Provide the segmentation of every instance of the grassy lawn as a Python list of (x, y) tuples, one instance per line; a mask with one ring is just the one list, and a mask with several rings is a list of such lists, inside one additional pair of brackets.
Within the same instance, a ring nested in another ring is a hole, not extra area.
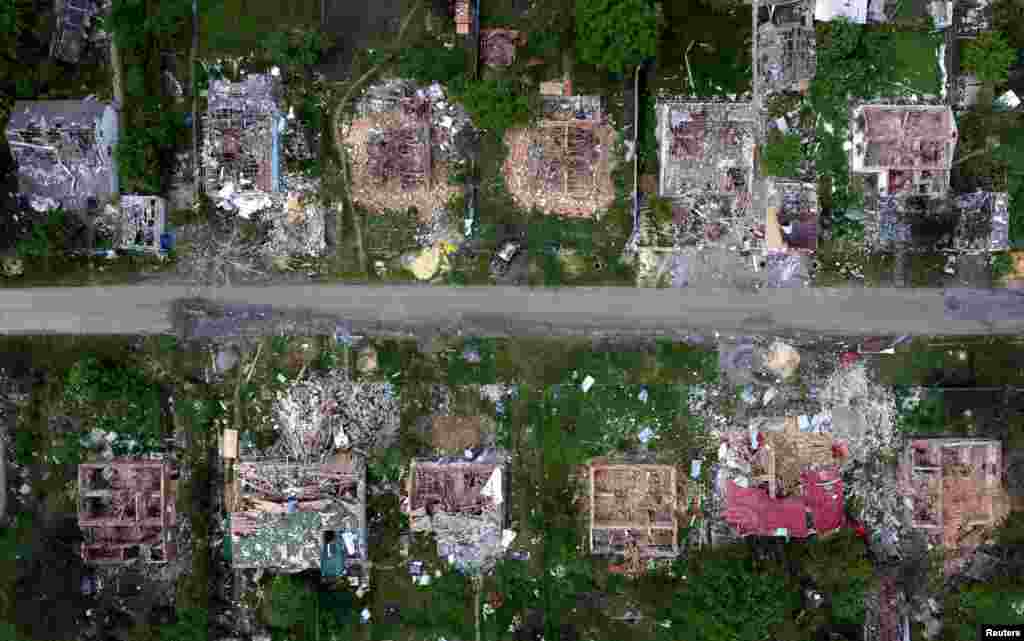
[(239, 56), (248, 54), (270, 33), (291, 28), (319, 28), (321, 15), (320, 0), (222, 0), (200, 14), (200, 50), (204, 57), (223, 55)]
[(918, 31), (899, 31), (893, 34), (894, 40), (893, 60), (895, 61), (894, 80), (905, 84), (918, 93), (940, 95), (941, 89), (941, 77), (938, 62), (935, 36), (931, 33)]

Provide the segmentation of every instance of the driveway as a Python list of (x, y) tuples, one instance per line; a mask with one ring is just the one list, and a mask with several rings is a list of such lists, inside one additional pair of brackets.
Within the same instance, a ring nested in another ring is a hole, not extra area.
[[(200, 292), (209, 309), (201, 315), (185, 314), (182, 301), (196, 292), (184, 286), (137, 286), (0, 290), (0, 333), (141, 334), (172, 332), (183, 334), (269, 333), (307, 331), (332, 333), (340, 322), (356, 333), (371, 335), (446, 332), (491, 335), (597, 336), (604, 335), (681, 337), (709, 331), (787, 335), (817, 334), (838, 336), (1024, 334), (1024, 293), (1011, 290), (958, 290), (869, 288), (762, 290), (750, 293), (726, 289), (543, 288), (337, 285), (248, 286)], [(232, 316), (225, 317), (219, 307), (230, 308)]]

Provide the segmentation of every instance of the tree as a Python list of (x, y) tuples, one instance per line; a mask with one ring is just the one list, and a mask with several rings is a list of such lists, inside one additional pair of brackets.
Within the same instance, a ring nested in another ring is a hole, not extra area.
[(583, 62), (606, 68), (611, 71), (621, 73), (629, 66), (637, 64), (645, 58), (655, 55), (657, 48), (657, 14), (650, 0), (576, 0), (576, 45), (579, 59)]
[(446, 84), (466, 73), (466, 55), (461, 47), (446, 47), (439, 41), (433, 40), (427, 44), (403, 48), (398, 57), (398, 72), (401, 77), (415, 80), (420, 83), (425, 84), (436, 82)]
[(690, 563), (689, 567), (679, 562), (676, 574), (684, 574), (688, 577), (672, 594), (671, 604), (657, 613), (656, 617), (659, 622), (666, 620), (671, 621), (671, 627), (666, 630), (659, 629), (659, 637), (669, 639), (689, 639), (693, 641), (757, 641), (770, 637), (767, 633), (786, 622), (790, 615), (799, 605), (799, 594), (789, 587), (782, 573), (756, 571), (750, 558), (705, 558)]
[(783, 135), (772, 132), (775, 134), (769, 137), (768, 143), (764, 145), (762, 152), (762, 169), (767, 175), (781, 177), (796, 177), (799, 170), (801, 156), (801, 142), (799, 134), (789, 134)]
[(289, 31), (276, 31), (264, 38), (261, 44), (264, 54), (273, 62), (284, 65), (298, 67), (310, 66), (318, 63), (324, 54), (332, 45), (331, 38), (326, 34), (318, 30), (293, 29)]
[(963, 66), (966, 70), (974, 73), (980, 81), (987, 84), (998, 85), (1005, 83), (1009, 75), (1009, 69), (1016, 59), (1016, 53), (1002, 33), (996, 32), (984, 32), (965, 46), (963, 53)]
[(278, 575), (273, 578), (263, 608), (263, 617), (269, 627), (288, 630), (296, 627), (312, 617), (315, 606), (316, 595), (311, 587), (300, 578), (288, 575)]
[(1024, 49), (1024, 0), (997, 0), (992, 4), (993, 18), (993, 26), (995, 30), (1004, 34), (1013, 49)]
[(470, 82), (465, 84), (459, 83), (452, 87), (452, 93), (463, 105), (472, 118), (475, 126), (479, 129), (493, 131), (501, 135), (509, 128), (528, 123), (531, 115), (530, 103), (514, 81), (506, 78), (496, 78)]

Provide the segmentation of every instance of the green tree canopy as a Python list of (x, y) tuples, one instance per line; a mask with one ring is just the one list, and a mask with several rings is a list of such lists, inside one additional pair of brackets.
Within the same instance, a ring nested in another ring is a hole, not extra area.
[(401, 77), (415, 80), (420, 83), (425, 84), (436, 82), (446, 85), (456, 78), (466, 75), (466, 53), (461, 47), (453, 47), (449, 48), (439, 41), (435, 39), (418, 46), (412, 46), (403, 48), (398, 57), (398, 72)]
[(614, 72), (622, 72), (628, 67), (656, 54), (658, 32), (656, 12), (650, 0), (576, 0), (576, 44), (578, 57), (583, 62), (606, 68)]
[(981, 82), (999, 85), (1007, 81), (1010, 67), (1016, 59), (1016, 54), (1003, 34), (998, 32), (984, 32), (975, 39), (966, 44), (963, 51), (963, 69), (973, 72)]
[(278, 575), (272, 579), (263, 610), (263, 618), (270, 627), (285, 630), (293, 629), (308, 619), (312, 620), (316, 604), (316, 595), (311, 587), (299, 577), (284, 575)]
[(1024, 0), (997, 0), (992, 4), (994, 28), (1005, 35), (1010, 45), (1015, 49), (1024, 49)]
[(505, 78), (496, 78), (465, 83), (452, 83), (451, 92), (463, 105), (472, 118), (475, 126), (483, 130), (493, 131), (501, 135), (508, 129), (518, 125), (523, 125), (529, 122), (531, 111), (529, 99), (524, 95), (515, 81)]
[(798, 593), (790, 588), (781, 572), (757, 572), (750, 558), (707, 558), (690, 563), (688, 567), (681, 563), (677, 574), (685, 574), (688, 578), (673, 592), (671, 604), (656, 615), (658, 622), (669, 620), (672, 626), (667, 629), (659, 627), (659, 638), (686, 639), (693, 641), (758, 641), (769, 637), (768, 632), (784, 624), (801, 602)]

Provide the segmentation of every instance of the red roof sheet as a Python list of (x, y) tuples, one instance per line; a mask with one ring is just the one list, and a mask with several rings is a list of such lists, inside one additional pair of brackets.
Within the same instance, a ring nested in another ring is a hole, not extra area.
[(804, 503), (811, 512), (816, 533), (823, 534), (845, 526), (846, 522), (844, 509), (843, 482), (837, 470), (805, 471), (801, 476)]
[(724, 517), (737, 531), (742, 536), (750, 535), (775, 536), (780, 528), (785, 529), (788, 536), (800, 538), (808, 537), (804, 503), (800, 498), (772, 499), (765, 490), (741, 487), (731, 480), (727, 484)]
[(783, 499), (772, 499), (766, 490), (754, 488), (744, 488), (731, 481), (727, 483), (723, 516), (736, 530), (739, 535), (775, 536), (780, 528), (785, 530), (788, 537), (805, 538), (811, 533), (807, 524), (806, 513), (810, 512), (815, 531), (821, 535), (846, 526), (847, 522), (844, 509), (843, 483), (837, 468), (816, 471), (806, 471), (801, 474), (802, 496)]

